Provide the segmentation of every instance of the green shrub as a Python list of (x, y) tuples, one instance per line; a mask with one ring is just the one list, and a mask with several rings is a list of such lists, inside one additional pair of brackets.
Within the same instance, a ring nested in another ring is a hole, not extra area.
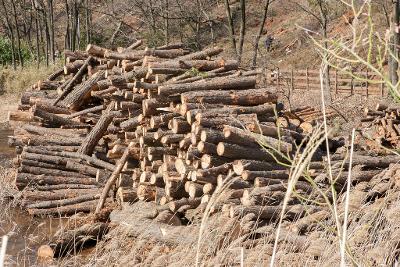
[[(0, 36), (0, 65), (4, 65), (11, 64), (12, 62), (12, 49), (11, 40), (7, 38), (3, 37)], [(23, 42), (21, 48), (22, 57), (24, 61), (24, 62), (29, 61), (33, 58), (27, 46)], [(17, 48), (15, 48), (16, 58), (17, 60), (18, 58), (17, 53)]]

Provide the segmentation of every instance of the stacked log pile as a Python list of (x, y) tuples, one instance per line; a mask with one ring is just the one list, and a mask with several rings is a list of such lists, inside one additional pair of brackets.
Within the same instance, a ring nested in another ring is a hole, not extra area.
[[(259, 70), (239, 70), (238, 61), (219, 58), (222, 49), (214, 47), (197, 52), (188, 51), (180, 44), (141, 49), (141, 42), (113, 51), (90, 44), (85, 51), (66, 51), (66, 65), (23, 94), (18, 110), (9, 114), (9, 120), (17, 122), (14, 135), (9, 138), (10, 145), (15, 146), (18, 154), (15, 160), (17, 166), (16, 185), (22, 192), (24, 206), (32, 215), (68, 215), (80, 212), (100, 212), (103, 207), (138, 201), (151, 203), (152, 208), (142, 226), (148, 228), (148, 221), (177, 225), (199, 221), (207, 206), (210, 213), (220, 212), (233, 220), (241, 216), (240, 234), (251, 234), (251, 241), (257, 240), (275, 229), (271, 223), (279, 220), (289, 182), (291, 162), (296, 151), (301, 151), (315, 125), (321, 118), (321, 113), (312, 108), (305, 108), (286, 113), (272, 88), (258, 88), (257, 81)], [(288, 201), (284, 217), (287, 229), (285, 242), (304, 245), (306, 229), (314, 227), (329, 217), (329, 210), (322, 203), (331, 198), (330, 188), (332, 184), (323, 157), (324, 153), (321, 146), (295, 186), (295, 193)], [(352, 163), (352, 186), (365, 185), (384, 169), (397, 162), (397, 157), (374, 157), (360, 150), (355, 154)], [(392, 141), (397, 140), (389, 128), (397, 133), (397, 111), (379, 106), (376, 111), (367, 111), (366, 123), (382, 132), (379, 123), (386, 125), (384, 136)], [(330, 158), (335, 187), (339, 193), (346, 185), (350, 165), (346, 151), (342, 149)], [(329, 146), (332, 151), (345, 144), (332, 141)], [(327, 111), (328, 118), (335, 113)]]
[(361, 121), (361, 126), (360, 137), (364, 137), (359, 142), (367, 149), (372, 149), (376, 151), (385, 152), (385, 148), (388, 149), (396, 149), (400, 148), (400, 109), (396, 107), (389, 107), (384, 104), (377, 104), (375, 109), (366, 108), (364, 112), (365, 117)]
[[(257, 71), (239, 71), (237, 61), (214, 58), (223, 51), (217, 47), (191, 53), (178, 44), (151, 49), (136, 50), (135, 46), (114, 51), (90, 44), (85, 52), (66, 52), (67, 64), (44, 81), (40, 81), (22, 96), (19, 111), (9, 113), (9, 120), (25, 123), (15, 128), (15, 135), (9, 138), (10, 145), (17, 147), (18, 156), (15, 161), (18, 168), (16, 183), (23, 192), (26, 206), (31, 214), (73, 213), (77, 211), (92, 211), (99, 199), (102, 207), (111, 189), (116, 184), (118, 199), (123, 202), (136, 198), (170, 206), (173, 212), (183, 207), (194, 208), (207, 201), (217, 185), (222, 183), (230, 171), (241, 178), (229, 186), (236, 190), (231, 199), (239, 200), (244, 188), (252, 188), (255, 184), (259, 187), (288, 179), (288, 170), (276, 163), (277, 154), (291, 155), (295, 146), (305, 138), (301, 131), (277, 126), (275, 116), (282, 108), (277, 102), (277, 95), (269, 89), (256, 87)], [(259, 143), (269, 146), (267, 150), (260, 147)]]
[[(277, 120), (277, 124), (282, 127), (287, 127), (294, 130), (300, 129), (298, 130), (304, 133), (312, 133), (313, 129), (316, 124), (322, 122), (324, 115), (322, 111), (315, 108), (315, 107), (306, 106), (304, 107), (295, 109), (290, 111), (286, 111), (281, 114)], [(331, 108), (327, 108), (325, 115), (327, 119), (333, 118), (339, 114), (335, 110)]]

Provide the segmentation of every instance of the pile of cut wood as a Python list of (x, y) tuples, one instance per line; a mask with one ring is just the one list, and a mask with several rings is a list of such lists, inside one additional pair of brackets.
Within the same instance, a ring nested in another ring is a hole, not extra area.
[(386, 148), (393, 149), (400, 149), (400, 109), (397, 107), (389, 107), (384, 104), (377, 104), (375, 110), (373, 110), (366, 108), (364, 112), (365, 117), (361, 120), (362, 130), (360, 133), (364, 138), (363, 140), (366, 147), (378, 151), (382, 151)]
[[(257, 81), (259, 70), (241, 71), (236, 60), (228, 60), (218, 57), (222, 49), (210, 48), (194, 53), (177, 44), (140, 50), (140, 41), (131, 46), (113, 51), (90, 44), (85, 51), (66, 51), (66, 65), (43, 81), (39, 82), (22, 95), (18, 111), (9, 113), (9, 121), (15, 121), (15, 134), (9, 138), (10, 145), (15, 146), (18, 154), (15, 160), (17, 166), (16, 185), (22, 192), (24, 206), (33, 215), (68, 215), (80, 212), (100, 212), (104, 206), (140, 201), (152, 202), (155, 207), (150, 217), (156, 221), (177, 225), (195, 221), (202, 216), (216, 189), (221, 192), (215, 205), (208, 205), (210, 213), (225, 211), (230, 217), (245, 216), (250, 224), (240, 226), (249, 229), (256, 225), (264, 226), (280, 218), (290, 173), (291, 162), (295, 152), (302, 150), (314, 125), (321, 117), (321, 113), (312, 108), (305, 108), (286, 113), (278, 102), (276, 93), (270, 88), (259, 88)], [(295, 185), (295, 194), (289, 199), (284, 218), (300, 229), (330, 216), (322, 204), (331, 197), (330, 190), (332, 183), (323, 160), (325, 144), (315, 154), (306, 171)], [(374, 157), (364, 152), (356, 152), (351, 165), (344, 147), (330, 158), (335, 188), (340, 192), (346, 184), (350, 165), (352, 169), (352, 185), (368, 182), (391, 164), (397, 162), (397, 157)], [(384, 137), (397, 141), (397, 111), (379, 107), (374, 112), (368, 111), (368, 121), (374, 125), (385, 123)], [(330, 142), (329, 147), (334, 150), (344, 142)], [(261, 236), (263, 229), (255, 234)]]
[[(112, 189), (118, 189), (118, 199), (123, 202), (135, 199), (155, 201), (161, 205), (168, 204), (173, 212), (182, 207), (193, 208), (208, 200), (217, 185), (223, 183), (230, 171), (240, 178), (229, 186), (237, 190), (231, 197), (239, 204), (244, 188), (261, 187), (271, 184), (280, 184), (288, 178), (288, 170), (276, 163), (276, 159), (293, 153), (295, 144), (299, 144), (304, 138), (302, 131), (276, 126), (276, 115), (282, 107), (277, 104), (277, 95), (270, 89), (256, 87), (258, 71), (239, 71), (237, 61), (214, 57), (223, 51), (216, 47), (197, 52), (189, 52), (180, 43), (151, 49), (137, 50), (142, 42), (138, 42), (127, 48), (113, 51), (90, 44), (86, 51), (66, 52), (66, 65), (35, 85), (22, 95), (19, 110), (9, 114), (9, 120), (24, 122), (16, 128), (14, 136), (9, 139), (10, 145), (17, 147), (18, 156), (15, 160), (18, 170), (16, 184), (23, 192), (24, 202), (30, 214), (69, 214), (81, 211), (91, 211), (98, 205), (100, 209), (106, 201), (112, 201)], [(259, 143), (264, 144), (268, 149), (262, 148)]]

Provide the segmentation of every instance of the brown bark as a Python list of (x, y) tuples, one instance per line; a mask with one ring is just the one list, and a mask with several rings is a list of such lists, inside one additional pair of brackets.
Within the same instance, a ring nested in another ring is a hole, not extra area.
[(263, 146), (267, 148), (272, 148), (282, 152), (283, 153), (290, 153), (293, 149), (293, 145), (282, 140), (275, 139), (275, 138), (254, 133), (248, 132), (239, 128), (234, 127), (226, 125), (223, 130), (225, 138), (230, 142), (240, 145), (245, 145), (249, 146), (249, 144), (253, 144), (253, 146)]
[(233, 163), (233, 169), (236, 175), (241, 175), (245, 170), (250, 171), (263, 171), (282, 170), (286, 168), (272, 162), (259, 161), (253, 160), (235, 160)]
[(34, 116), (39, 117), (45, 122), (51, 126), (51, 127), (68, 126), (84, 126), (85, 124), (71, 120), (71, 119), (64, 118), (60, 116), (53, 114), (39, 108), (40, 107), (35, 106), (33, 107), (32, 108), (32, 112)]
[(202, 198), (191, 198), (193, 199), (186, 198), (182, 198), (182, 199), (175, 201), (170, 202), (168, 205), (169, 209), (173, 212), (176, 212), (179, 208), (183, 206), (188, 205), (193, 209), (200, 205), (201, 199)]
[(85, 62), (80, 68), (78, 72), (75, 74), (73, 78), (66, 82), (64, 86), (61, 87), (63, 90), (62, 94), (55, 100), (54, 105), (56, 105), (67, 96), (69, 95), (72, 90), (73, 90), (75, 85), (81, 81), (84, 74), (87, 70), (89, 65), (93, 64), (94, 59), (92, 57), (88, 57)]
[(54, 176), (42, 174), (38, 175), (27, 173), (18, 172), (15, 182), (18, 188), (18, 189), (22, 189), (30, 185), (48, 185), (69, 184), (73, 184), (92, 185), (96, 185), (98, 184), (94, 178), (81, 176), (82, 177), (60, 176)]
[[(270, 89), (259, 89), (237, 90), (241, 88), (234, 87), (229, 88), (224, 91), (217, 91), (218, 88), (213, 88), (208, 90), (203, 88), (195, 90), (189, 90), (182, 92), (177, 93), (182, 93), (181, 98), (182, 103), (192, 103), (196, 102), (201, 103), (216, 104), (235, 105), (250, 106), (257, 105), (261, 105), (265, 103), (276, 103), (277, 99), (277, 95), (270, 93)], [(226, 91), (231, 88), (233, 90)], [(248, 89), (247, 87), (242, 89)], [(203, 83), (206, 85), (207, 83)], [(226, 88), (219, 88), (222, 89)]]
[[(158, 89), (158, 94), (161, 96), (167, 96), (181, 94), (187, 92), (199, 91), (222, 90), (240, 89), (244, 90), (245, 89), (254, 88), (257, 80), (253, 77), (238, 77), (236, 78), (217, 78), (206, 82), (202, 81), (191, 83), (174, 84), (161, 86)], [(182, 102), (185, 103), (185, 102), (182, 98)], [(191, 102), (196, 102), (194, 101), (188, 101)]]
[(129, 149), (132, 145), (130, 144), (125, 150), (124, 154), (122, 156), (118, 161), (116, 165), (115, 169), (109, 178), (105, 185), (100, 199), (95, 212), (99, 213), (103, 207), (110, 189), (111, 189), (111, 187), (115, 182), (119, 175), (129, 156)]
[(90, 95), (91, 91), (95, 89), (97, 86), (97, 82), (106, 78), (104, 76), (105, 72), (103, 71), (99, 71), (84, 82), (77, 86), (67, 95), (63, 101), (63, 105), (64, 105), (73, 110), (79, 110), (82, 106), (82, 105), (85, 101)]

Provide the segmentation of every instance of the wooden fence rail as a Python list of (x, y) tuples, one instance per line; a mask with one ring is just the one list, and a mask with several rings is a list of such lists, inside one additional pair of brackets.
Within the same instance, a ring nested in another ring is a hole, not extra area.
[[(351, 72), (357, 77), (363, 78), (361, 79), (356, 79), (350, 74), (331, 69), (330, 74), (330, 84), (331, 92), (337, 94), (347, 94), (352, 95), (356, 94), (366, 96), (388, 96), (388, 89), (383, 82), (381, 82), (378, 76), (367, 71), (357, 71)], [(267, 84), (279, 87), (283, 86), (292, 90), (320, 90), (321, 84), (319, 70), (312, 70), (308, 69), (302, 70), (293, 70), (295, 69), (288, 70), (277, 69), (267, 71), (267, 78), (266, 80)]]

